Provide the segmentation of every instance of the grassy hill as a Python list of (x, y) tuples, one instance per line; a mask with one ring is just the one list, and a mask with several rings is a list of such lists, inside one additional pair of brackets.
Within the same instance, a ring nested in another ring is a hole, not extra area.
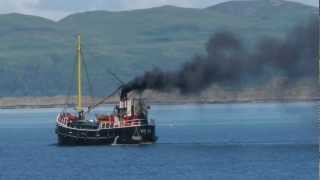
[(10, 14), (0, 15), (0, 96), (44, 96), (65, 95), (72, 77), (75, 55), (75, 35), (80, 32), (83, 38), (85, 58), (92, 83), (94, 87), (94, 95), (107, 95), (117, 84), (107, 72), (107, 68), (126, 81), (155, 66), (164, 69), (175, 69), (182, 63), (191, 59), (194, 54), (201, 54), (205, 52), (205, 44), (211, 35), (218, 30), (229, 30), (244, 37), (249, 47), (258, 37), (265, 36), (282, 38), (288, 31), (299, 23), (304, 23), (311, 16), (317, 16), (317, 8), (280, 0), (260, 0), (258, 1), (241, 1), (227, 2), (203, 9), (182, 8), (170, 6), (166, 6), (148, 9), (118, 12), (98, 11), (79, 13), (71, 15), (57, 22), (38, 17), (18, 14)]

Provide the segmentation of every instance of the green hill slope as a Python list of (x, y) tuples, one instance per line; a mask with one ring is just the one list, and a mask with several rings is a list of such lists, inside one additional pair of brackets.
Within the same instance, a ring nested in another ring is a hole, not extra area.
[(0, 96), (49, 96), (65, 94), (73, 75), (73, 67), (75, 56), (75, 35), (80, 32), (83, 38), (85, 58), (94, 90), (95, 95), (107, 95), (117, 84), (107, 72), (107, 69), (111, 70), (123, 79), (128, 80), (146, 70), (155, 66), (165, 69), (175, 69), (182, 63), (189, 60), (195, 54), (204, 53), (206, 42), (213, 33), (219, 30), (228, 30), (240, 34), (247, 40), (249, 47), (258, 37), (267, 36), (283, 37), (289, 30), (300, 22), (304, 22), (311, 16), (316, 16), (317, 8), (295, 3), (277, 0), (264, 0), (262, 1), (239, 1), (224, 3), (204, 9), (181, 8), (169, 6), (140, 10), (116, 12), (98, 11), (73, 14), (57, 22), (38, 17), (15, 14), (0, 15)]

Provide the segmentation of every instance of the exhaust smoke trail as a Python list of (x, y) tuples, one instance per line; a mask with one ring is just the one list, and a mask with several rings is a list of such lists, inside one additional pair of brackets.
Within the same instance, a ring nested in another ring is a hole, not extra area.
[(190, 62), (186, 62), (180, 69), (176, 71), (168, 72), (155, 68), (133, 79), (123, 86), (121, 93), (121, 98), (126, 98), (127, 94), (132, 91), (142, 92), (147, 89), (159, 91), (168, 91), (173, 89), (177, 89), (183, 94), (194, 94), (203, 91), (214, 83), (222, 85), (231, 84), (238, 87), (244, 81), (254, 81), (252, 82), (267, 81), (277, 77), (286, 77), (288, 83), (293, 82), (301, 78), (311, 78), (316, 79), (318, 74), (317, 63), (318, 56), (319, 24), (318, 18), (313, 18), (305, 25), (295, 27), (292, 32), (288, 33), (285, 39), (265, 38), (258, 40), (253, 51), (245, 48), (241, 38), (230, 32), (217, 32), (210, 38), (206, 46), (207, 55), (203, 56), (196, 55)]

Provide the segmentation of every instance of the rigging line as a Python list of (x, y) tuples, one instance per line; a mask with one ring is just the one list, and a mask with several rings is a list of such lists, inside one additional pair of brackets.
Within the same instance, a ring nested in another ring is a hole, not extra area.
[[(76, 64), (77, 62), (76, 57), (73, 64), (73, 68), (71, 78), (70, 76), (71, 82), (69, 86), (68, 86), (66, 99), (65, 100), (65, 105), (64, 110), (69, 106), (70, 96), (71, 96), (71, 92), (73, 89), (75, 81), (75, 77), (74, 74), (75, 76)], [(74, 104), (72, 100), (70, 104), (72, 105)]]
[[(115, 75), (115, 74), (110, 71), (107, 71), (110, 73), (111, 72), (111, 73), (115, 79), (116, 78), (120, 83), (121, 81), (121, 85), (114, 91), (109, 95), (105, 97), (100, 101), (90, 106), (88, 106), (88, 110), (85, 112), (86, 114), (90, 112), (93, 109), (102, 104), (111, 97), (115, 95), (123, 86), (123, 84), (126, 84), (122, 82), (125, 82), (123, 81)], [(82, 45), (82, 49), (86, 49), (87, 50), (85, 45), (83, 43)], [(89, 54), (92, 54), (93, 57), (95, 55), (89, 51), (85, 51)], [(84, 59), (83, 62), (85, 63)], [(85, 67), (87, 66), (85, 65), (84, 65)], [(89, 77), (88, 74), (87, 77)], [(83, 54), (82, 56), (84, 57)]]
[[(75, 81), (76, 76), (75, 73), (76, 75), (77, 55), (75, 55), (74, 58), (73, 68), (71, 78), (70, 77), (71, 81), (70, 86), (68, 86), (68, 90), (66, 100), (66, 106), (70, 105), (71, 107), (75, 107), (74, 98), (72, 95), (72, 91), (73, 91), (76, 84), (76, 79)], [(71, 97), (71, 101), (69, 105), (69, 103)], [(74, 38), (77, 39), (76, 35)], [(76, 52), (75, 54), (77, 54)]]
[[(107, 67), (107, 73), (109, 73), (113, 78), (114, 79), (119, 82), (120, 85), (122, 85), (126, 84), (125, 81), (124, 81), (117, 75), (109, 69)], [(96, 54), (92, 53), (92, 51), (87, 50), (86, 47), (86, 45), (84, 44), (82, 45), (83, 49), (86, 49), (86, 55), (87, 54), (90, 56), (94, 57), (95, 55)]]
[(124, 85), (126, 83), (124, 81), (119, 78), (116, 74), (111, 71), (112, 70), (107, 69), (107, 72), (112, 75), (114, 79), (118, 81), (120, 84), (120, 85)]
[(91, 102), (91, 104), (94, 104), (93, 93), (92, 83), (89, 77), (88, 69), (87, 66), (84, 55), (83, 56), (83, 51), (79, 52), (81, 53), (83, 65), (84, 65), (84, 69), (86, 74), (86, 78), (88, 83), (88, 88), (90, 96)]
[(103, 98), (103, 99), (92, 106), (88, 107), (88, 109), (86, 113), (88, 113), (93, 109), (102, 104), (106, 102), (105, 101), (116, 94), (122, 87), (123, 86), (119, 86), (117, 89), (107, 96)]

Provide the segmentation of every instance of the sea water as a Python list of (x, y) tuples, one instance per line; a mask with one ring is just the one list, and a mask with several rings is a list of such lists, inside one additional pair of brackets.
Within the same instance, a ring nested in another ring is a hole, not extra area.
[[(316, 104), (311, 102), (303, 102), (299, 103), (261, 103), (182, 105), (152, 105), (149, 115), (157, 122), (157, 134), (159, 138), (156, 144), (148, 145), (85, 146), (67, 147), (58, 146), (56, 136), (54, 132), (56, 115), (61, 109), (54, 108), (44, 109), (14, 109), (0, 110), (0, 180), (7, 180), (39, 180), (68, 179), (73, 180), (92, 179), (129, 180), (133, 179), (142, 180), (146, 179), (159, 180), (165, 179), (184, 180), (282, 180), (316, 180), (318, 176), (318, 150), (317, 141), (318, 136)], [(111, 112), (112, 107), (102, 107), (97, 109), (96, 113)]]

